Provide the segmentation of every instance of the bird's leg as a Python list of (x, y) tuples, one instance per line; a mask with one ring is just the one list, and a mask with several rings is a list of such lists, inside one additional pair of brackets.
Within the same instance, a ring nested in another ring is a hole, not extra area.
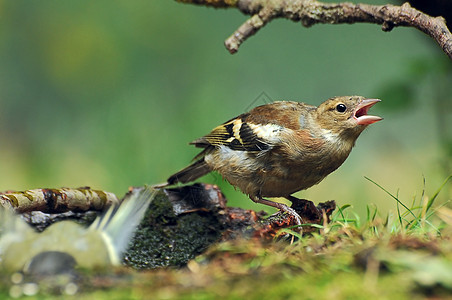
[(302, 219), (296, 211), (288, 206), (282, 203), (275, 202), (265, 199), (264, 199), (260, 196), (253, 196), (255, 197), (250, 197), (253, 202), (262, 204), (277, 208), (281, 211), (282, 211), (286, 212), (294, 217), (296, 225), (301, 225), (303, 221), (302, 220)]

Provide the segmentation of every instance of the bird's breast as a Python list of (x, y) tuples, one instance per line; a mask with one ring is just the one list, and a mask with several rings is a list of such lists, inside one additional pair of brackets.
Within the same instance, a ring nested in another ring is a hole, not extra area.
[(221, 146), (205, 157), (206, 163), (214, 170), (221, 174), (227, 181), (247, 194), (253, 196), (260, 195), (264, 197), (280, 197), (287, 196), (300, 190), (306, 189), (318, 183), (341, 165), (348, 155), (347, 151), (343, 151), (334, 147), (325, 147), (325, 141), (312, 139), (309, 144), (310, 148), (295, 146), (289, 143), (261, 153), (251, 153), (247, 151), (243, 151), (233, 150), (226, 146)]

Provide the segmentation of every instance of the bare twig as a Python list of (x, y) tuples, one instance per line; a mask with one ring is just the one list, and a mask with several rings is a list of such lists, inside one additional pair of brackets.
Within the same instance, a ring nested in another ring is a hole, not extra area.
[(314, 0), (176, 0), (181, 2), (220, 8), (237, 8), (243, 13), (252, 16), (244, 23), (225, 41), (225, 45), (230, 53), (235, 53), (243, 42), (272, 20), (278, 18), (283, 18), (302, 23), (303, 26), (308, 27), (318, 23), (328, 24), (359, 23), (372, 23), (382, 25), (382, 31), (389, 31), (398, 26), (413, 27), (425, 33), (435, 40), (445, 53), (452, 59), (452, 35), (442, 17), (432, 17), (412, 7), (407, 3), (401, 6), (389, 5), (378, 6), (365, 4), (341, 3), (324, 3)]
[(88, 187), (73, 189), (69, 188), (51, 189), (37, 189), (20, 192), (9, 192), (0, 194), (0, 206), (8, 209), (12, 209), (20, 213), (34, 211), (40, 211), (50, 213), (56, 213), (70, 211), (102, 210), (114, 203), (118, 203), (117, 197), (113, 194), (108, 192), (97, 190), (93, 190)]

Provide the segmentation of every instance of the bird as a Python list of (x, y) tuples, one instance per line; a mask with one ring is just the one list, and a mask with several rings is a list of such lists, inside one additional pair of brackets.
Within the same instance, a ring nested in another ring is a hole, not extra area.
[(144, 217), (146, 209), (155, 197), (156, 191), (150, 187), (133, 188), (124, 198), (120, 204), (113, 204), (101, 215), (97, 217), (89, 227), (85, 227), (75, 222), (67, 220), (54, 223), (42, 232), (38, 233), (16, 214), (9, 210), (0, 207), (0, 269), (15, 272), (22, 272), (37, 275), (55, 275), (60, 273), (71, 272), (73, 267), (77, 265), (83, 268), (103, 267), (119, 265), (130, 241), (133, 237), (136, 228)]
[(329, 98), (317, 107), (300, 102), (288, 101), (278, 101), (256, 107), (216, 127), (208, 134), (191, 142), (196, 147), (204, 149), (193, 160), (190, 165), (169, 177), (166, 186), (191, 182), (212, 171), (216, 171), (233, 186), (239, 189), (253, 201), (273, 207), (293, 215), (298, 226), (303, 222), (298, 214), (286, 204), (272, 201), (266, 198), (282, 197), (292, 201), (296, 199), (292, 194), (317, 184), (341, 165), (349, 155), (358, 137), (368, 125), (383, 120), (378, 116), (368, 115), (368, 111), (372, 106), (381, 101), (380, 99), (370, 99), (360, 96), (341, 96)]

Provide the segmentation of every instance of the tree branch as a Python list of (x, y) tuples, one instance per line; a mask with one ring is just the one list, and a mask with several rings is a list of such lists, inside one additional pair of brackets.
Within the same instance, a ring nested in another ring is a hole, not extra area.
[(346, 3), (324, 3), (314, 0), (175, 0), (180, 2), (220, 8), (237, 8), (243, 13), (252, 16), (244, 23), (225, 41), (225, 46), (231, 54), (236, 53), (241, 44), (269, 22), (277, 18), (283, 18), (302, 23), (306, 28), (318, 23), (333, 24), (372, 23), (382, 25), (382, 31), (389, 31), (398, 26), (413, 27), (425, 33), (435, 40), (445, 53), (452, 59), (452, 35), (442, 17), (432, 17), (411, 7), (407, 2), (401, 6), (387, 5), (379, 6), (375, 5)]
[(0, 207), (13, 210), (20, 213), (34, 211), (40, 211), (48, 213), (57, 213), (71, 211), (81, 211), (96, 210), (101, 211), (112, 204), (119, 202), (116, 196), (111, 193), (99, 190), (93, 190), (88, 187), (74, 189), (70, 188), (50, 189), (41, 189), (29, 190), (21, 192), (12, 192), (0, 193)]

